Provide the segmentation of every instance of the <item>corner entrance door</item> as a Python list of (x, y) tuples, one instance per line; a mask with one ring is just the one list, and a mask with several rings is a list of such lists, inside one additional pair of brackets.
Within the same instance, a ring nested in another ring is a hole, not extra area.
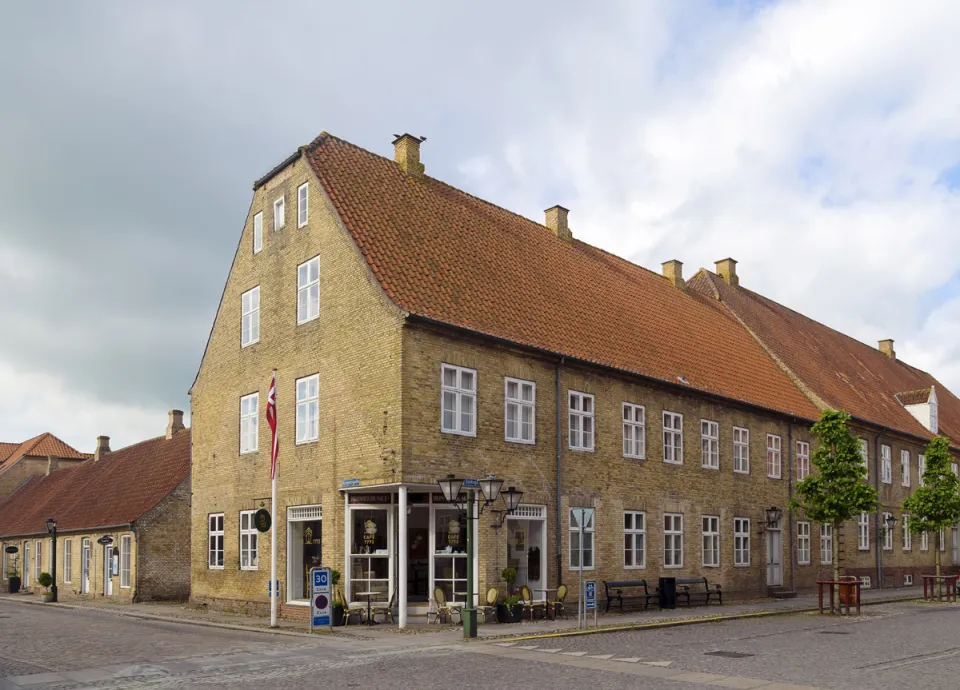
[(782, 532), (779, 521), (775, 528), (768, 528), (767, 533), (767, 586), (782, 586)]
[(90, 543), (89, 539), (83, 539), (81, 549), (81, 594), (89, 594), (90, 558)]
[(103, 547), (103, 592), (104, 596), (112, 596), (112, 545), (107, 545)]

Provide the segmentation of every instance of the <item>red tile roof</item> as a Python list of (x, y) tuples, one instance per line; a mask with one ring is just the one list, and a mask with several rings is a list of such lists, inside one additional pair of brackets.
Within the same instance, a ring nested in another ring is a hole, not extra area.
[(88, 529), (131, 523), (148, 511), (167, 495), (190, 474), (190, 430), (186, 429), (176, 433), (171, 440), (161, 437), (141, 442), (110, 453), (100, 459), (56, 471), (49, 475), (34, 477), (0, 503), (0, 536), (10, 537), (46, 533), (45, 520), (56, 517), (60, 531)]
[(545, 227), (428, 177), (412, 180), (394, 162), (324, 133), (305, 152), (324, 188), (384, 291), (398, 307), (412, 314), (529, 346), (806, 418), (817, 418), (817, 410), (739, 324), (709, 299), (675, 288), (661, 276), (578, 240), (562, 241)]
[(46, 432), (19, 444), (0, 443), (0, 470), (6, 468), (25, 456), (46, 457), (51, 455), (64, 458), (89, 459), (92, 455), (81, 453), (49, 432)]
[(896, 397), (904, 406), (918, 404), (925, 404), (930, 400), (931, 388), (927, 388), (899, 393), (896, 394)]
[(691, 289), (716, 299), (738, 317), (800, 381), (829, 407), (843, 410), (863, 420), (928, 439), (933, 435), (904, 408), (897, 396), (897, 392), (925, 390), (922, 402), (926, 402), (931, 387), (935, 385), (938, 401), (939, 431), (960, 442), (960, 400), (931, 375), (900, 360), (894, 359), (871, 347), (743, 287), (732, 287), (715, 273), (702, 269), (687, 283)]

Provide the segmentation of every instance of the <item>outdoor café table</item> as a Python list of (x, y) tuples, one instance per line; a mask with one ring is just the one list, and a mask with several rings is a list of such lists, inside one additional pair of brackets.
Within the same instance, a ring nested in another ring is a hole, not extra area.
[[(545, 616), (549, 606), (549, 598), (547, 595), (552, 592), (553, 593), (557, 592), (559, 588), (535, 588), (534, 591), (544, 593), (544, 601), (547, 602), (545, 606)], [(554, 611), (554, 619), (556, 618), (556, 614)]]
[(377, 623), (371, 619), (371, 597), (378, 594), (379, 596), (380, 592), (374, 591), (367, 591), (365, 592), (358, 592), (357, 595), (360, 596), (366, 596), (367, 602), (367, 625), (371, 626)]
[[(947, 601), (957, 601), (957, 580), (956, 576), (950, 575), (922, 575), (924, 595), (924, 600), (933, 600), (935, 596), (938, 600), (942, 601), (945, 593)], [(938, 590), (937, 585), (938, 581), (944, 583), (946, 591)]]
[[(850, 615), (851, 598), (855, 604), (857, 615), (860, 615), (861, 598), (860, 596), (861, 584), (859, 580), (851, 579), (837, 581), (831, 580), (817, 581), (818, 589), (818, 598), (819, 610), (822, 615), (823, 611), (823, 589), (825, 585), (829, 585), (829, 596), (830, 614), (834, 613), (835, 607), (834, 591), (835, 587), (839, 585), (840, 591), (838, 595), (839, 600), (835, 608), (841, 613), (843, 612), (843, 605), (846, 604), (846, 614)], [(844, 593), (843, 589), (844, 587), (848, 588)]]

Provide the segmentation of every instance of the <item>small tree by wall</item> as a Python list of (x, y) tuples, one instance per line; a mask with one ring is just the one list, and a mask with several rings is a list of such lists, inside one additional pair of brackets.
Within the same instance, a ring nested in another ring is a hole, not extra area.
[(839, 551), (839, 530), (843, 524), (863, 512), (874, 511), (877, 505), (877, 491), (863, 480), (863, 464), (859, 440), (848, 430), (849, 415), (842, 411), (827, 410), (823, 412), (820, 420), (812, 426), (812, 432), (819, 439), (819, 444), (811, 459), (813, 472), (797, 484), (795, 495), (791, 502), (791, 508), (803, 510), (807, 518), (817, 523), (833, 525), (833, 579), (838, 580), (840, 576)]

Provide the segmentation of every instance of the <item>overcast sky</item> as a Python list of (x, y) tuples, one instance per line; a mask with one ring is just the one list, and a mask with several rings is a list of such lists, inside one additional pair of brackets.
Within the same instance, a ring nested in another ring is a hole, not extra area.
[(515, 2), (164, 2), (4, 2), (0, 8), (4, 32), (0, 52), (0, 441), (18, 441), (47, 430), (89, 452), (98, 433), (112, 436), (113, 448), (162, 433), (168, 408), (188, 408), (188, 396), (250, 201), (252, 181), (323, 129), (389, 157), (393, 133), (425, 135), (423, 159), (429, 174), (542, 222), (542, 209), (557, 203), (568, 206), (574, 235), (658, 271), (662, 260), (681, 259), (687, 275), (728, 255), (738, 259), (742, 283), (874, 346), (879, 338), (894, 337), (898, 354), (960, 392), (960, 89), (958, 85), (960, 6), (955, 0), (743, 2)]

